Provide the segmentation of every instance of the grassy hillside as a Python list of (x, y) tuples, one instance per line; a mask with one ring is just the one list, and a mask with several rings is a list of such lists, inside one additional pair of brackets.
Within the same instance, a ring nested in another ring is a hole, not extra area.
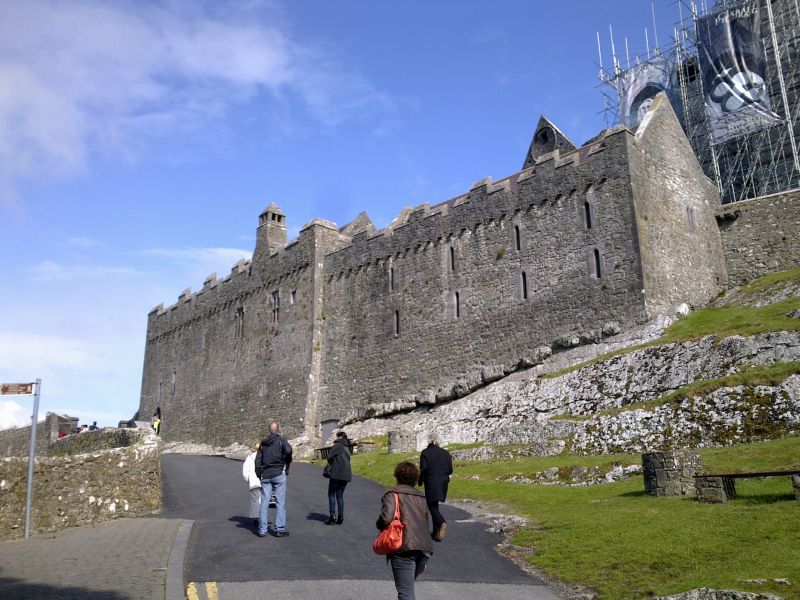
[[(675, 593), (698, 587), (708, 587), (771, 592), (800, 600), (800, 502), (795, 500), (789, 478), (737, 481), (738, 498), (724, 505), (703, 505), (689, 498), (654, 498), (644, 494), (642, 476), (616, 483), (585, 487), (568, 487), (504, 482), (497, 479), (510, 473), (536, 473), (551, 467), (605, 466), (641, 463), (638, 454), (588, 457), (560, 456), (457, 463), (449, 497), (480, 500), (502, 505), (508, 513), (528, 516), (531, 525), (517, 534), (512, 542), (530, 550), (529, 563), (564, 581), (580, 583), (597, 590), (604, 599), (645, 598), (655, 594)], [(775, 441), (700, 451), (706, 471), (737, 471), (800, 468), (800, 438), (794, 437)], [(389, 455), (383, 449), (376, 453), (353, 456), (353, 471), (389, 486), (393, 468), (401, 459), (417, 460), (417, 454)], [(744, 579), (785, 579), (791, 581), (791, 587), (771, 581), (761, 586), (740, 581)]]

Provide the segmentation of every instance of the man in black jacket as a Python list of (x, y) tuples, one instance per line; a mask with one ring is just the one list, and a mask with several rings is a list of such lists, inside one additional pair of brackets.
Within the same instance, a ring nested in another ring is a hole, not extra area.
[(449, 452), (439, 446), (437, 436), (433, 433), (429, 438), (430, 442), (427, 448), (422, 451), (420, 458), (420, 472), (419, 485), (424, 484), (426, 499), (433, 523), (432, 539), (440, 542), (444, 539), (447, 528), (447, 524), (439, 509), (439, 503), (446, 500), (450, 476), (453, 472), (452, 458)]
[(270, 499), (274, 491), (276, 503), (275, 525), (273, 535), (277, 537), (283, 537), (290, 534), (285, 527), (286, 516), (285, 509), (286, 483), (292, 459), (292, 446), (281, 437), (279, 422), (273, 421), (270, 425), (270, 434), (262, 441), (255, 458), (255, 468), (262, 485), (258, 536), (265, 537), (268, 531), (268, 511)]

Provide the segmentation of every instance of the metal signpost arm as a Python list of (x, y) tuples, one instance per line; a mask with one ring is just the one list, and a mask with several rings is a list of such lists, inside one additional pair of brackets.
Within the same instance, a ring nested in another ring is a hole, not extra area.
[(25, 516), (24, 539), (28, 540), (30, 532), (31, 510), (32, 486), (34, 471), (36, 436), (38, 413), (41, 385), (41, 379), (37, 379), (35, 383), (34, 402), (29, 453)]

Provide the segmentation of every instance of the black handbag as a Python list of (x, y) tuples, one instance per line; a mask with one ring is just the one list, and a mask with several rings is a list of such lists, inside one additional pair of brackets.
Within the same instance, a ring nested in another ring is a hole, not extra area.
[(331, 466), (332, 465), (328, 464), (324, 467), (322, 474), (324, 478), (330, 478), (331, 474)]

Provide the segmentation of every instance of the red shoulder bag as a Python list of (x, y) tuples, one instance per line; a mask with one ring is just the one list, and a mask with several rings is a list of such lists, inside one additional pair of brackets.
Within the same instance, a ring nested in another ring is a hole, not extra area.
[(404, 525), (400, 518), (400, 510), (399, 495), (393, 492), (395, 499), (395, 509), (393, 518), (389, 525), (380, 532), (373, 543), (373, 551), (379, 555), (387, 555), (397, 553), (402, 547)]

